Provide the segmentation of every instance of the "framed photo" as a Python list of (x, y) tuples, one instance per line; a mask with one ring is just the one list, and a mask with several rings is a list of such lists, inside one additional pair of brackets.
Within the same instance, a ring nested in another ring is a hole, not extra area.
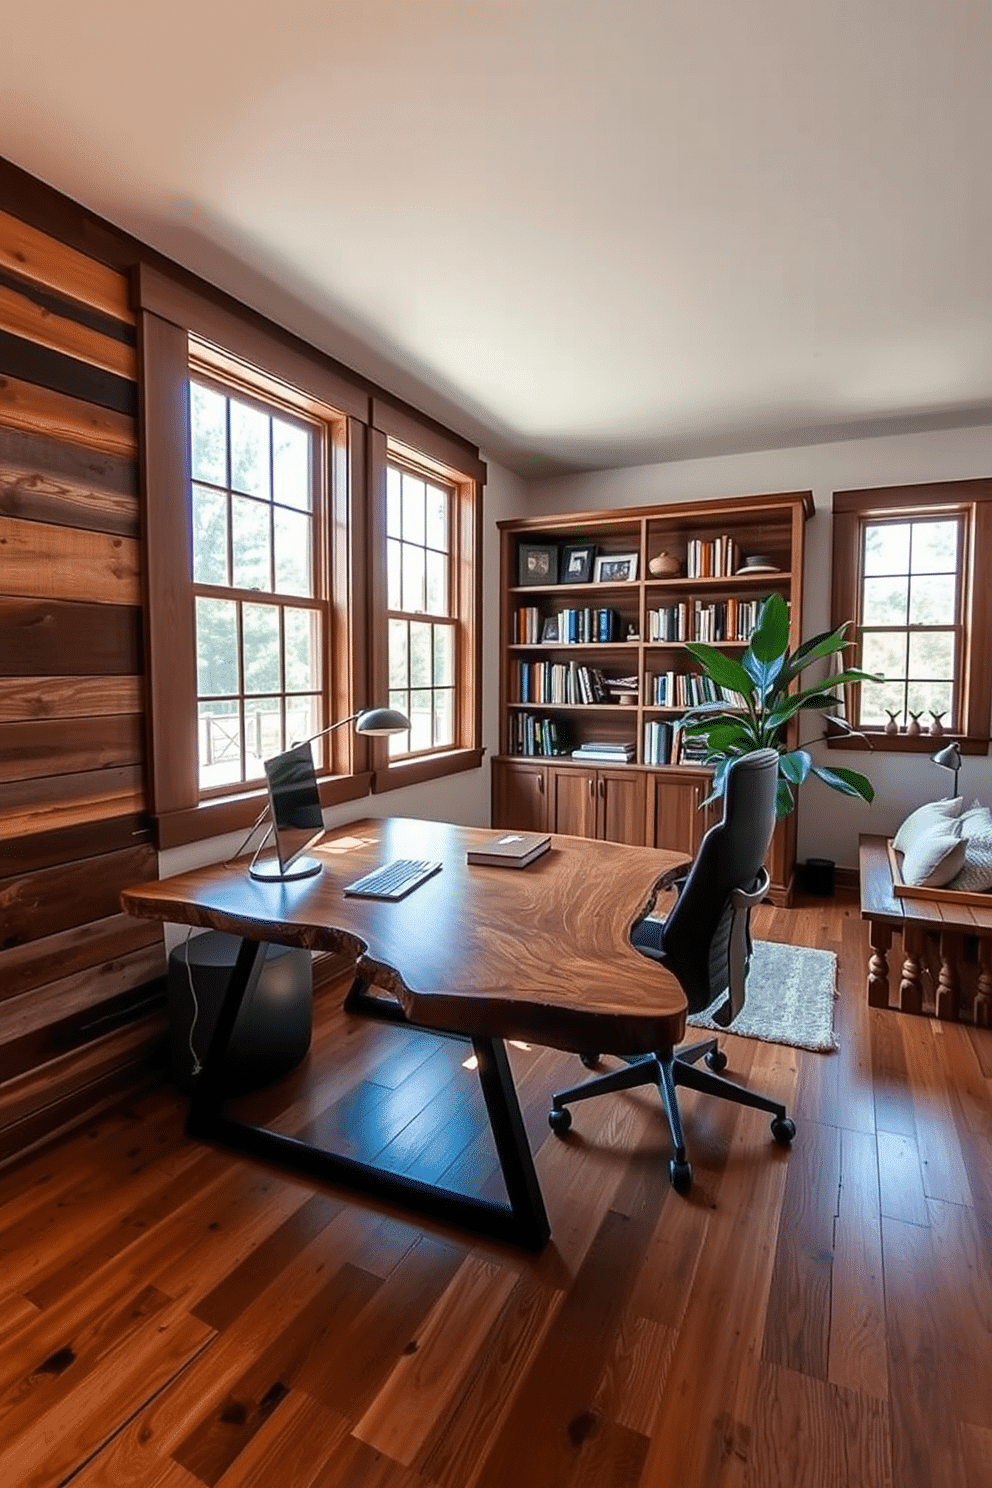
[(559, 634), (559, 623), (557, 615), (544, 617), (542, 625), (541, 636), (541, 642), (556, 642), (560, 639)]
[(518, 552), (519, 570), (518, 582), (521, 586), (554, 584), (558, 582), (558, 550), (557, 545), (520, 543)]
[(596, 553), (596, 545), (570, 545), (563, 548), (560, 579), (560, 583), (584, 583), (591, 581)]
[(602, 554), (595, 558), (595, 581), (601, 583), (617, 583), (634, 581), (637, 577), (638, 552), (622, 554)]

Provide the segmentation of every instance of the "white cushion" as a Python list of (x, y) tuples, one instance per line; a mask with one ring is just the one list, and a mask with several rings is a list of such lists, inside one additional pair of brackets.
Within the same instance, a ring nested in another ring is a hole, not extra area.
[(973, 893), (984, 893), (992, 888), (992, 828), (986, 832), (971, 835), (964, 839), (966, 852), (963, 867), (947, 885), (948, 888)]
[(945, 824), (950, 820), (958, 818), (961, 814), (963, 805), (963, 797), (959, 796), (954, 798), (939, 800), (927, 803), (913, 811), (900, 826), (893, 839), (893, 845), (898, 851), (906, 852), (917, 838), (936, 826)]
[(955, 833), (941, 827), (917, 837), (906, 851), (902, 866), (903, 881), (911, 885), (937, 888), (947, 886), (964, 866), (967, 841)]
[(961, 826), (961, 835), (966, 838), (978, 836), (987, 836), (992, 834), (992, 813), (987, 807), (981, 806), (976, 802), (972, 807), (962, 813), (959, 819)]

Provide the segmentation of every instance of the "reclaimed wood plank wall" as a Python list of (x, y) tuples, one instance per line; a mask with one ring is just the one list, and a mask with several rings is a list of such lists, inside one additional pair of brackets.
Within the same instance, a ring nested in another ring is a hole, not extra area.
[(165, 959), (161, 927), (131, 920), (119, 912), (118, 893), (126, 884), (156, 876), (158, 866), (146, 819), (135, 329), (126, 275), (18, 218), (0, 210), (0, 1163), (119, 1096), (157, 1066), (162, 1045)]

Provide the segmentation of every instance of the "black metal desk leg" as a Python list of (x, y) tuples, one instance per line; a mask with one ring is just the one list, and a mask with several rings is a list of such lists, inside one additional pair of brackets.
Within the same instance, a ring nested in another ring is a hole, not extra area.
[(534, 1250), (542, 1248), (550, 1236), (550, 1227), (503, 1040), (473, 1036), (473, 1047), (478, 1063), (478, 1072), (514, 1221), (519, 1228), (519, 1243)]

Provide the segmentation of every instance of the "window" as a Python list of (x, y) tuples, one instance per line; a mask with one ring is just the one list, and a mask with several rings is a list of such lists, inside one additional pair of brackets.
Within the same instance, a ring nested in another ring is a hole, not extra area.
[[(853, 622), (851, 634), (857, 651), (845, 659), (885, 678), (850, 690), (847, 705), (848, 722), (888, 749), (933, 747), (927, 732), (935, 721), (944, 732), (984, 749), (988, 736), (992, 671), (992, 612), (980, 578), (992, 557), (992, 482), (971, 481), (837, 493), (834, 498), (833, 623)], [(904, 731), (914, 717), (922, 731), (922, 742)], [(882, 732), (891, 718), (902, 732), (894, 735)]]
[[(264, 799), (262, 761), (290, 744), (393, 696), (412, 719), (409, 735), (371, 741), (342, 726), (314, 743), (323, 805), (479, 767), (481, 760), (481, 492), (486, 470), (474, 447), (405, 405), (394, 403), (347, 369), (227, 299), (139, 265), (140, 445), (145, 501), (143, 539), (147, 577), (146, 632), (150, 803), (160, 849), (247, 827)], [(400, 586), (387, 576), (387, 546), (395, 542)], [(399, 515), (387, 515), (387, 489), (399, 482)]]
[(322, 677), (324, 600), (320, 543), (322, 528), (313, 495), (320, 485), (322, 433), (320, 427), (196, 377), (190, 380), (192, 556), (196, 656), (199, 784), (202, 792), (263, 778), (263, 760), (323, 728)]
[(391, 458), (387, 466), (387, 588), (389, 704), (405, 712), (412, 722), (409, 732), (390, 738), (390, 754), (396, 759), (451, 748), (455, 742), (455, 667), (457, 616), (452, 613), (452, 510), (456, 501), (456, 490)]

